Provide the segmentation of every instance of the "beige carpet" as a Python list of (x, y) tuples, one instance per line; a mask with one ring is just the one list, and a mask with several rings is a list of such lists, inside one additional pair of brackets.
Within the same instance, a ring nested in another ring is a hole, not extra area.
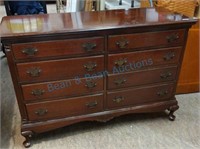
[[(200, 148), (200, 103), (200, 93), (192, 94), (180, 95), (176, 96), (179, 102), (180, 108), (175, 114), (177, 118), (174, 122), (169, 121), (164, 113), (158, 114), (127, 115), (116, 118), (106, 123), (92, 122), (85, 122), (73, 125), (53, 131), (36, 136), (32, 141), (33, 145), (32, 145), (31, 149), (196, 149)], [(18, 111), (15, 105), (12, 130), (13, 136), (10, 141), (10, 145), (9, 149), (19, 149), (23, 148), (22, 143), (24, 139), (20, 134), (20, 119)]]

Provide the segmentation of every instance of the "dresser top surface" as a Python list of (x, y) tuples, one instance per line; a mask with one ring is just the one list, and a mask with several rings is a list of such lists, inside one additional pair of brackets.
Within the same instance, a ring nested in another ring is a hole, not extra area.
[(139, 9), (119, 10), (100, 11), (90, 12), (63, 13), (55, 14), (32, 15), (20, 16), (7, 16), (2, 19), (0, 29), (1, 37), (25, 36), (28, 35), (50, 34), (57, 33), (68, 33), (80, 31), (85, 31), (100, 30), (120, 28), (139, 27), (153, 26), (160, 25), (174, 24), (189, 23), (194, 23), (195, 20), (186, 17), (179, 14), (175, 14), (168, 11), (164, 9), (158, 8), (137, 8)]

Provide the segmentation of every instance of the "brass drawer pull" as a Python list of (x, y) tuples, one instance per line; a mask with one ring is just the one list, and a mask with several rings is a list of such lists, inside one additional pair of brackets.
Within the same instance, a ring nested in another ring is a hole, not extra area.
[(127, 47), (129, 43), (129, 41), (127, 39), (124, 38), (120, 39), (120, 40), (116, 42), (116, 45), (121, 49), (123, 49)]
[(95, 82), (91, 81), (86, 81), (86, 85), (85, 86), (89, 88), (93, 88), (96, 87), (97, 84)]
[(115, 61), (115, 65), (119, 66), (120, 67), (126, 64), (127, 63), (127, 59), (122, 59)]
[(95, 50), (96, 44), (94, 43), (85, 43), (81, 46), (88, 52), (89, 52), (93, 50), (94, 48)]
[(120, 96), (118, 96), (114, 98), (113, 101), (117, 103), (119, 103), (124, 100), (124, 97)]
[(170, 43), (177, 41), (179, 38), (178, 34), (174, 34), (176, 33), (172, 34), (166, 37), (166, 38), (169, 44)]
[(172, 60), (175, 56), (175, 53), (173, 52), (169, 52), (162, 58), (166, 61)]
[(157, 95), (161, 97), (166, 96), (168, 93), (168, 91), (166, 90), (164, 91), (157, 92)]
[(93, 71), (97, 66), (97, 64), (95, 63), (90, 62), (86, 64), (84, 64), (84, 68), (88, 71)]
[(172, 76), (172, 73), (171, 72), (167, 72), (167, 73), (160, 74), (160, 78), (163, 79), (167, 79)]
[(32, 90), (31, 94), (35, 96), (40, 96), (44, 94), (45, 92), (45, 90), (41, 89), (35, 89), (33, 90)]
[(128, 80), (122, 78), (120, 79), (118, 79), (114, 80), (114, 83), (118, 86), (122, 85), (123, 84)]
[(43, 115), (47, 114), (48, 110), (46, 109), (37, 109), (39, 110), (35, 111), (35, 114), (39, 116), (43, 116)]
[(28, 56), (33, 56), (39, 51), (35, 48), (29, 47), (30, 48), (26, 48), (22, 50), (22, 53), (26, 54)]
[(97, 101), (92, 102), (86, 103), (86, 106), (89, 108), (95, 108), (97, 105), (98, 104)]
[(32, 77), (39, 77), (41, 72), (41, 69), (37, 67), (33, 67), (27, 70), (27, 74), (28, 74)]

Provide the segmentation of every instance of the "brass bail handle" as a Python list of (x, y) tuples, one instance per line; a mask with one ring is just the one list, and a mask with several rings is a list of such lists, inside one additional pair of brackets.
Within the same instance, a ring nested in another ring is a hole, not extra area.
[(32, 77), (39, 77), (42, 70), (38, 67), (33, 67), (27, 70), (27, 74), (28, 74)]
[(26, 48), (22, 50), (22, 53), (27, 55), (28, 56), (35, 56), (35, 55), (38, 51), (38, 49), (33, 47), (28, 47), (30, 48)]
[(48, 110), (46, 109), (37, 109), (39, 110), (35, 111), (35, 114), (39, 116), (43, 116), (43, 115), (47, 114)]
[(162, 58), (166, 61), (172, 60), (175, 56), (175, 52), (169, 52)]
[(97, 66), (98, 65), (94, 62), (90, 62), (86, 64), (84, 64), (84, 68), (88, 71), (93, 71)]
[(122, 78), (114, 80), (114, 83), (118, 86), (122, 85), (123, 84), (127, 81), (125, 78)]
[(165, 72), (167, 73), (162, 73), (160, 76), (161, 79), (167, 79), (172, 76), (172, 73), (170, 72)]
[(176, 41), (180, 38), (179, 35), (174, 33), (175, 34), (172, 34), (166, 37), (168, 43), (171, 43)]
[(165, 96), (169, 93), (168, 92), (166, 89), (165, 91), (161, 91), (157, 92), (157, 95), (161, 97)]
[(32, 90), (31, 94), (35, 96), (40, 96), (44, 94), (45, 92), (45, 90), (41, 89), (35, 89), (33, 90)]
[(122, 102), (125, 98), (122, 96), (118, 96), (114, 98), (113, 101), (117, 103), (118, 103)]
[(86, 85), (85, 86), (89, 88), (93, 88), (96, 87), (97, 84), (95, 82), (91, 81), (86, 81)]
[(95, 49), (97, 45), (94, 43), (87, 42), (89, 43), (85, 43), (81, 46), (88, 52), (89, 52)]
[(86, 102), (86, 106), (89, 108), (95, 108), (97, 106), (98, 102), (96, 101), (87, 103)]
[(121, 49), (127, 48), (127, 47), (129, 43), (129, 41), (123, 37), (118, 41), (116, 41), (116, 45)]
[(124, 65), (128, 62), (126, 58), (122, 59), (120, 59), (116, 61), (115, 60), (115, 65), (119, 66), (119, 67)]

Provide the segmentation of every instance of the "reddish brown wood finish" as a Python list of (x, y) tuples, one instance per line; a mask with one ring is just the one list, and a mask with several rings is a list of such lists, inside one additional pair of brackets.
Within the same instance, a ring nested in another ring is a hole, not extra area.
[[(165, 47), (178, 46), (183, 44), (184, 40), (184, 31), (183, 29), (181, 30), (168, 31), (158, 32), (141, 33), (135, 34), (127, 34), (121, 35), (109, 36), (108, 43), (108, 47), (109, 51), (113, 51), (118, 50), (124, 51), (130, 49), (146, 47), (148, 48), (153, 47), (161, 47), (159, 46)], [(127, 44), (123, 47), (119, 47), (121, 46), (117, 44), (124, 41), (125, 39), (127, 42)], [(172, 36), (177, 36), (176, 39), (170, 41), (169, 38)]]
[[(54, 120), (45, 121), (26, 124), (25, 123), (22, 127), (24, 132), (34, 133), (39, 133), (48, 131), (63, 127), (67, 125), (69, 125), (83, 121), (93, 121), (106, 122), (109, 120), (113, 119), (114, 117), (118, 117), (125, 114), (136, 113), (150, 113), (163, 111), (172, 106), (177, 105), (177, 101), (173, 99), (171, 99), (171, 100), (153, 103), (154, 104), (145, 104), (142, 106), (138, 105), (140, 106), (128, 107), (119, 109), (115, 109), (107, 111), (104, 111), (92, 114), (85, 115), (79, 116), (79, 117), (75, 119), (74, 117), (68, 117), (60, 119)], [(33, 131), (31, 132), (30, 132), (30, 128)]]
[[(35, 103), (29, 104), (26, 105), (29, 119), (30, 121), (34, 121), (45, 120), (55, 118), (60, 118), (70, 116), (79, 115), (83, 115), (89, 113), (99, 112), (103, 110), (103, 98), (102, 94), (100, 95), (95, 95), (82, 97), (63, 99), (54, 101), (42, 102)], [(40, 113), (38, 112), (43, 110), (47, 110), (46, 111), (45, 113)]]
[[(180, 47), (176, 48), (158, 49), (149, 50), (145, 51), (134, 52), (115, 54), (109, 54), (108, 59), (108, 71), (111, 73), (124, 72), (123, 70), (128, 71), (133, 71), (141, 69), (163, 65), (176, 64), (179, 60), (182, 48)], [(119, 66), (116, 62), (122, 60), (124, 61), (122, 67), (119, 67)], [(116, 69), (117, 67), (117, 71)]]
[[(147, 27), (151, 26), (158, 27), (153, 30), (160, 30), (160, 28), (164, 27), (169, 30), (173, 26), (178, 29), (185, 28), (184, 26), (190, 27), (190, 22), (194, 23), (194, 20), (190, 20), (185, 16), (178, 15), (178, 13), (174, 18), (174, 13), (164, 9), (160, 8), (140, 8), (142, 9), (118, 10), (107, 11), (85, 12), (80, 12), (81, 24), (73, 24), (74, 20), (71, 16), (77, 14), (75, 13), (48, 14), (40, 15), (20, 16), (16, 16), (4, 17), (1, 24), (0, 28), (3, 39), (10, 37), (13, 38), (14, 36), (26, 38), (29, 36), (53, 35), (58, 34), (62, 35), (67, 33), (69, 36), (71, 32), (72, 33), (79, 32), (79, 37), (81, 32), (88, 31), (99, 31), (113, 29), (117, 29), (118, 32), (115, 32), (115, 34), (119, 34), (119, 32), (123, 33), (125, 32), (130, 33), (131, 30), (127, 28), (135, 28), (136, 31), (138, 27), (142, 27), (143, 31), (145, 30), (153, 31)], [(37, 17), (37, 21), (29, 24), (24, 24), (23, 21), (25, 19), (29, 22), (36, 19)], [(31, 26), (37, 26), (35, 30), (31, 31)], [(149, 11), (151, 11), (151, 17), (148, 16)], [(119, 29), (123, 29), (123, 32), (119, 31)], [(18, 20), (17, 24), (13, 19), (14, 20)], [(73, 38), (71, 37), (64, 37), (67, 38)]]
[[(44, 42), (37, 42), (18, 44), (13, 44), (12, 47), (14, 55), (16, 59), (34, 59), (43, 57), (47, 57), (60, 56), (66, 55), (85, 54), (90, 54), (99, 53), (103, 51), (104, 51), (104, 38), (102, 37), (96, 37), (92, 38), (87, 38), (75, 39), (63, 40), (59, 40)], [(34, 55), (29, 55), (25, 53), (23, 53), (23, 51), (31, 48), (37, 50)], [(95, 46), (93, 47), (84, 47), (88, 44), (95, 44)]]
[[(94, 78), (90, 79), (80, 78), (68, 80), (55, 81), (51, 82), (38, 83), (25, 85), (22, 85), (23, 94), (24, 96), (24, 100), (36, 100), (41, 101), (47, 99), (58, 97), (67, 96), (67, 97), (80, 95), (89, 93), (92, 94), (96, 92), (104, 91), (103, 90), (103, 78), (101, 77), (97, 77), (99, 78)], [(91, 86), (88, 85), (92, 84), (91, 85)], [(37, 93), (38, 90), (38, 95)]]
[(171, 67), (170, 67), (159, 69), (153, 69), (138, 71), (131, 72), (119, 74), (112, 74), (108, 76), (108, 89), (114, 89), (130, 87), (142, 85), (147, 84), (157, 83), (162, 82), (166, 82), (170, 81), (175, 80), (176, 76), (177, 67), (175, 66)]
[(117, 91), (112, 92), (110, 91), (106, 94), (108, 94), (107, 99), (107, 108), (110, 109), (128, 106), (132, 106), (149, 103), (154, 102), (163, 101), (161, 100), (166, 100), (173, 96), (173, 94), (174, 84), (170, 84), (168, 85), (150, 86), (147, 87), (130, 89)]
[[(102, 56), (93, 56), (95, 57), (76, 58), (68, 59), (64, 59), (48, 61), (43, 61), (27, 63), (21, 63), (17, 64), (17, 67), (19, 75), (19, 80), (20, 82), (31, 81), (39, 81), (56, 79), (61, 78), (61, 79), (65, 78), (69, 78), (82, 77), (86, 74), (91, 74), (100, 72), (104, 70), (104, 57)], [(31, 70), (29, 69), (35, 69), (40, 71), (38, 74), (38, 76), (32, 76), (27, 72)], [(86, 64), (96, 64), (96, 66), (90, 71), (87, 70), (84, 66), (84, 65), (88, 65)]]
[[(107, 121), (117, 116), (130, 113), (157, 112), (167, 110), (169, 111), (169, 119), (174, 121), (175, 117), (173, 114), (179, 107), (177, 102), (174, 96), (183, 56), (188, 30), (196, 21), (177, 14), (176, 15), (163, 9), (147, 8), (141, 9), (119, 10), (108, 11), (53, 14), (3, 17), (0, 28), (2, 43), (6, 50), (6, 54), (16, 93), (22, 120), (21, 134), (26, 138), (24, 144), (25, 148), (30, 146), (30, 137), (35, 133), (39, 133), (48, 131), (82, 121)], [(133, 71), (117, 74), (113, 74), (114, 67), (127, 69), (131, 64), (136, 66)], [(128, 79), (121, 87), (116, 87), (112, 82), (119, 77)], [(58, 85), (63, 80), (72, 81), (69, 87), (64, 88)], [(46, 93), (48, 83), (53, 83), (55, 90), (51, 93)], [(94, 81), (89, 83), (90, 89), (85, 86), (86, 80)], [(92, 78), (103, 74), (104, 78), (95, 79)], [(79, 17), (79, 22), (75, 23), (74, 17)], [(79, 85), (74, 82), (76, 80), (83, 81)], [(24, 23), (24, 20), (31, 23)], [(168, 71), (173, 74), (169, 75)]]

